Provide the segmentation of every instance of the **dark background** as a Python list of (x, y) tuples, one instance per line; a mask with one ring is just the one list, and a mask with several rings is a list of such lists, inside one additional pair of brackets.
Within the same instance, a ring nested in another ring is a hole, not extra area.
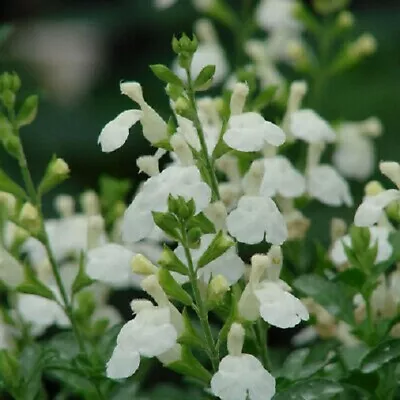
[[(13, 24), (13, 34), (0, 51), (0, 70), (17, 70), (23, 78), (23, 94), (39, 92), (41, 99), (38, 117), (34, 124), (23, 131), (23, 137), (34, 178), (38, 180), (53, 152), (66, 160), (71, 167), (72, 177), (61, 189), (65, 192), (75, 193), (86, 188), (97, 188), (99, 175), (106, 173), (118, 177), (127, 177), (137, 181), (136, 157), (141, 154), (153, 152), (145, 142), (138, 127), (134, 129), (126, 145), (115, 153), (103, 154), (97, 144), (97, 137), (103, 125), (126, 108), (136, 107), (130, 100), (119, 93), (119, 83), (121, 79), (138, 81), (142, 83), (147, 101), (166, 116), (168, 100), (161, 85), (153, 76), (147, 65), (154, 63), (170, 64), (173, 57), (169, 42), (174, 33), (191, 32), (193, 23), (198, 16), (188, 0), (180, 0), (178, 5), (164, 11), (157, 11), (150, 0), (123, 0), (73, 1), (15, 0), (6, 4), (3, 10), (3, 21)], [(317, 110), (327, 119), (359, 120), (375, 114), (383, 121), (385, 132), (377, 141), (378, 158), (398, 160), (400, 152), (399, 132), (400, 90), (400, 2), (396, 0), (361, 0), (353, 2), (352, 7), (356, 17), (356, 32), (370, 32), (377, 37), (379, 45), (377, 53), (363, 62), (361, 66), (328, 83)], [(67, 80), (63, 85), (54, 83), (54, 76), (65, 73), (83, 81), (73, 90), (74, 85)], [(229, 53), (232, 43), (229, 32), (217, 24), (221, 40)], [(18, 179), (16, 166), (8, 156), (0, 152), (0, 161)], [(349, 218), (354, 210), (340, 211), (318, 207), (313, 209), (312, 213), (341, 212)], [(74, 46), (68, 36), (77, 33), (82, 47), (75, 55)], [(86, 70), (80, 76), (74, 69), (83, 56)], [(362, 193), (362, 185), (354, 184), (353, 191), (359, 199)], [(64, 27), (60, 34), (54, 30), (60, 23)], [(49, 213), (52, 194), (45, 205)], [(38, 36), (42, 38), (39, 50), (37, 42)], [(239, 5), (240, 1), (232, 1), (232, 6)], [(39, 33), (42, 26), (47, 27), (45, 32)]]

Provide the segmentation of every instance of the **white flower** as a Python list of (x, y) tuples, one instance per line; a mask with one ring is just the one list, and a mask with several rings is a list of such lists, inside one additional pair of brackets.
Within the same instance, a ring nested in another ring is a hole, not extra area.
[(177, 331), (171, 322), (170, 309), (166, 307), (153, 306), (149, 301), (137, 314), (133, 320), (127, 322), (122, 328), (117, 338), (117, 344), (110, 359), (107, 364), (107, 377), (117, 379), (125, 378), (133, 374), (138, 368), (140, 361), (140, 356), (151, 357), (158, 356), (171, 349), (176, 343), (178, 336)]
[(275, 393), (275, 380), (269, 372), (265, 370), (260, 361), (252, 355), (242, 353), (242, 349), (244, 340), (244, 329), (240, 324), (234, 323), (231, 328), (228, 334), (228, 352), (230, 353), (221, 360), (218, 371), (212, 378), (211, 383), (211, 390), (213, 394), (223, 400), (271, 400)]
[(140, 120), (142, 127), (144, 137), (152, 144), (160, 142), (167, 139), (167, 125), (155, 110), (147, 104), (144, 99), (142, 89), (140, 84), (136, 82), (125, 82), (120, 84), (121, 92), (129, 97), (140, 106), (141, 110), (135, 109), (124, 111), (113, 120), (106, 124), (99, 136), (98, 142), (101, 146), (103, 152), (111, 152), (121, 147), (126, 141), (128, 137), (130, 128)]
[(267, 197), (243, 196), (239, 201), (237, 208), (230, 213), (227, 219), (227, 224), (228, 232), (240, 242), (251, 244), (255, 244), (265, 240), (273, 244), (282, 244), (287, 238), (287, 228), (283, 217), (273, 200)]
[(101, 146), (103, 152), (111, 152), (121, 147), (126, 141), (129, 135), (129, 129), (139, 121), (143, 114), (141, 110), (133, 110), (125, 110), (115, 118), (106, 124), (102, 130), (98, 139), (98, 142)]
[[(291, 288), (283, 281), (279, 279), (279, 276), (282, 264), (282, 254), (281, 249), (277, 246), (273, 246), (267, 255), (254, 255), (252, 258), (252, 267), (249, 281), (239, 301), (238, 307), (240, 315), (245, 319), (252, 321), (257, 320), (260, 316), (268, 323), (283, 329), (293, 327), (303, 320), (308, 320), (309, 316), (308, 312), (302, 302), (290, 293)], [(266, 273), (267, 279), (261, 280)]]
[[(211, 277), (215, 277), (218, 275), (223, 275), (231, 286), (240, 279), (244, 272), (245, 266), (241, 258), (237, 255), (234, 247), (231, 247), (221, 256), (211, 262), (204, 267), (197, 270), (198, 277), (207, 283), (210, 281)], [(215, 236), (214, 234), (206, 234), (201, 237), (201, 243), (199, 249), (194, 249), (190, 250), (192, 259), (195, 265), (213, 240)], [(175, 250), (175, 254), (184, 262), (186, 262), (185, 253), (183, 248), (180, 244)], [(177, 279), (182, 282), (182, 279)]]
[[(19, 294), (17, 300), (16, 307), (23, 320), (30, 323), (32, 327), (32, 333), (35, 335), (40, 335), (49, 327), (54, 324), (63, 328), (68, 327), (70, 323), (62, 308), (54, 301), (40, 296), (28, 294)], [(60, 298), (58, 289), (54, 286), (49, 286), (57, 298)]]
[(86, 273), (92, 278), (106, 283), (116, 288), (130, 287), (139, 285), (140, 278), (132, 272), (131, 265), (132, 258), (136, 254), (123, 246), (114, 243), (110, 243), (103, 246), (89, 250), (87, 256)]
[(128, 208), (125, 213), (122, 230), (123, 237), (126, 242), (135, 242), (149, 236), (155, 227), (152, 215), (152, 211), (165, 212), (167, 209), (167, 203), (168, 195), (176, 196), (182, 196), (187, 200), (194, 199), (196, 206), (196, 212), (200, 212), (206, 208), (210, 202), (211, 196), (211, 191), (208, 185), (202, 181), (199, 171), (195, 166), (186, 167), (178, 166), (170, 166), (165, 169), (159, 174), (148, 179), (145, 183)]
[(301, 23), (294, 18), (294, 9), (296, 5), (295, 0), (262, 0), (256, 11), (256, 20), (260, 27), (267, 31), (283, 30), (296, 31), (301, 30)]
[(264, 177), (263, 177), (260, 189), (260, 195), (270, 197), (278, 195), (288, 198), (300, 197), (305, 192), (305, 180), (301, 173), (294, 168), (286, 157), (280, 156), (276, 156), (272, 158), (266, 158), (264, 161)]
[[(376, 258), (374, 263), (380, 263), (389, 259), (392, 254), (393, 250), (391, 243), (389, 241), (389, 236), (390, 232), (388, 228), (384, 227), (378, 227), (374, 226), (374, 227), (369, 228), (370, 234), (370, 248), (377, 244), (377, 249), (378, 249)], [(345, 252), (344, 245), (345, 245), (351, 248), (352, 247), (352, 243), (350, 235), (345, 235), (335, 241), (331, 251), (331, 258), (334, 263), (339, 266), (347, 262), (348, 260)]]
[(323, 203), (332, 206), (339, 206), (344, 204), (350, 207), (353, 203), (348, 183), (338, 174), (336, 170), (329, 165), (324, 165), (323, 164), (310, 168), (307, 174), (307, 189), (309, 194)]
[(259, 114), (255, 112), (249, 112), (238, 115), (231, 116), (228, 123), (228, 128), (224, 135), (224, 140), (231, 148), (245, 152), (260, 151), (266, 144), (270, 144), (274, 146), (279, 146), (283, 144), (285, 140), (285, 135), (281, 128), (274, 124), (266, 120)]
[(12, 335), (12, 327), (6, 324), (0, 316), (0, 350), (6, 350), (12, 348), (14, 344), (14, 341)]
[(383, 212), (384, 208), (388, 206), (391, 202), (400, 201), (400, 191), (395, 189), (390, 189), (373, 196), (366, 196), (361, 204), (358, 208), (356, 212), (354, 222), (356, 226), (371, 226), (377, 223)]
[(297, 138), (309, 143), (324, 142), (334, 142), (336, 139), (336, 134), (327, 122), (311, 109), (304, 109), (293, 112), (289, 117), (289, 128), (292, 135)]
[(356, 123), (344, 123), (339, 126), (338, 133), (338, 142), (333, 157), (333, 162), (335, 166), (343, 176), (361, 181), (367, 179), (373, 172), (375, 164), (375, 150), (372, 140), (360, 130), (360, 124)]

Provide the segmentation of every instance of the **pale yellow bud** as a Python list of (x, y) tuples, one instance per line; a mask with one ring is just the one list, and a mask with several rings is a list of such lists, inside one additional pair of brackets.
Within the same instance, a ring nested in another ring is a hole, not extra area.
[(400, 164), (396, 162), (380, 162), (379, 166), (381, 173), (388, 177), (400, 190)]
[(21, 223), (28, 231), (33, 233), (37, 233), (40, 228), (40, 219), (39, 214), (37, 208), (32, 205), (32, 204), (28, 202), (23, 205), (23, 206), (20, 212), (19, 219)]
[(92, 190), (87, 190), (82, 194), (80, 199), (82, 208), (85, 214), (89, 216), (99, 214), (100, 212), (100, 203), (98, 195)]
[(9, 216), (13, 216), (15, 212), (16, 203), (16, 199), (12, 194), (5, 192), (0, 192), (0, 206), (4, 206), (6, 211)]
[(343, 29), (346, 29), (351, 28), (354, 24), (354, 16), (351, 12), (346, 10), (347, 11), (343, 11), (338, 15), (337, 22), (338, 26)]
[(385, 190), (379, 181), (371, 181), (367, 183), (364, 189), (365, 195), (368, 196), (374, 196), (384, 191)]
[(215, 298), (219, 299), (223, 297), (225, 293), (227, 293), (230, 289), (229, 283), (223, 275), (217, 275), (211, 279), (209, 286), (209, 294), (211, 298)]
[(180, 115), (184, 115), (190, 110), (190, 106), (188, 101), (187, 99), (183, 97), (179, 97), (174, 103), (174, 108), (177, 114)]
[(66, 195), (60, 195), (55, 198), (54, 205), (57, 211), (62, 217), (66, 218), (71, 216), (74, 215), (75, 211), (75, 202), (72, 196)]
[(58, 158), (51, 164), (50, 168), (50, 172), (54, 175), (57, 176), (61, 176), (61, 177), (69, 174), (70, 170), (68, 165), (63, 159), (59, 158)]
[(345, 235), (347, 231), (347, 225), (345, 221), (343, 219), (339, 218), (332, 218), (331, 223), (331, 239), (332, 243), (334, 242)]
[(147, 258), (144, 255), (140, 254), (136, 254), (132, 259), (131, 263), (132, 271), (137, 274), (142, 275), (151, 275), (156, 274), (158, 270), (156, 266)]
[(370, 55), (376, 52), (377, 46), (377, 42), (374, 36), (368, 33), (364, 33), (366, 34), (361, 35), (358, 39), (349, 46), (349, 54), (351, 57), (358, 58)]
[(247, 84), (241, 82), (237, 82), (234, 86), (230, 101), (230, 105), (231, 115), (238, 115), (242, 113), (246, 102), (247, 97), (249, 93), (249, 88)]

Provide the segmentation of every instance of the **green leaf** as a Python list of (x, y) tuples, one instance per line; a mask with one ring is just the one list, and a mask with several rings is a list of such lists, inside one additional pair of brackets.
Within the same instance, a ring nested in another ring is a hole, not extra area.
[(77, 293), (81, 290), (95, 282), (95, 281), (86, 274), (85, 268), (84, 253), (82, 252), (80, 257), (79, 268), (78, 272), (75, 278), (71, 288), (72, 292), (73, 295)]
[(221, 256), (231, 247), (235, 244), (234, 240), (227, 235), (223, 231), (219, 231), (197, 262), (197, 268), (201, 268), (205, 266), (214, 260)]
[(35, 118), (37, 114), (38, 106), (38, 96), (36, 95), (31, 95), (26, 98), (18, 112), (16, 119), (19, 127), (30, 124)]
[(36, 277), (35, 273), (30, 269), (32, 268), (25, 266), (25, 278), (24, 282), (17, 286), (16, 290), (21, 293), (37, 295), (54, 301), (56, 300), (52, 291)]
[(344, 365), (347, 370), (351, 371), (359, 369), (362, 360), (369, 351), (368, 345), (361, 343), (355, 346), (344, 346), (339, 350), (338, 354)]
[(390, 362), (395, 361), (400, 359), (400, 339), (390, 339), (386, 341), (381, 343), (372, 350), (362, 359), (361, 366), (361, 371), (364, 373), (370, 373), (375, 371), (381, 368), (386, 364)]
[(367, 277), (365, 273), (359, 269), (355, 268), (350, 268), (340, 272), (337, 276), (337, 280), (338, 280), (360, 291), (364, 285), (367, 279)]
[(16, 198), (21, 199), (27, 199), (28, 197), (26, 193), (22, 187), (21, 187), (16, 183), (1, 169), (0, 170), (0, 191), (6, 192), (14, 195)]
[(209, 384), (211, 379), (211, 375), (209, 371), (203, 367), (201, 363), (195, 358), (187, 346), (182, 346), (181, 355), (181, 360), (172, 363), (167, 365), (167, 367), (183, 375), (197, 379), (202, 382)]
[(191, 347), (196, 347), (200, 349), (205, 350), (206, 349), (204, 339), (197, 333), (192, 324), (190, 316), (185, 308), (182, 314), (185, 329), (183, 334), (179, 337), (178, 342), (181, 344), (187, 345)]
[(179, 222), (177, 218), (173, 214), (169, 213), (157, 212), (153, 211), (152, 213), (155, 224), (167, 234), (167, 235), (176, 240), (179, 240)]
[(339, 318), (352, 325), (354, 324), (353, 306), (352, 297), (339, 282), (334, 283), (318, 275), (308, 274), (309, 275), (304, 275), (298, 278), (293, 282), (293, 286), (302, 293), (312, 298), (334, 316)]
[(199, 227), (201, 231), (204, 235), (205, 234), (215, 233), (215, 229), (214, 224), (204, 215), (205, 214), (201, 212), (195, 216), (191, 218), (188, 224), (188, 228), (192, 228)]
[(180, 284), (178, 284), (170, 273), (166, 268), (160, 268), (158, 272), (158, 278), (159, 282), (166, 294), (174, 299), (179, 301), (183, 304), (189, 306), (193, 304), (193, 301), (190, 295), (182, 288)]
[(181, 79), (173, 72), (166, 66), (162, 64), (153, 64), (155, 65), (150, 65), (150, 67), (152, 71), (158, 79), (167, 83), (175, 85), (181, 87), (183, 86), (183, 83)]
[(203, 90), (207, 89), (212, 82), (212, 79), (215, 73), (215, 69), (216, 69), (215, 65), (207, 65), (201, 70), (199, 74), (196, 78), (194, 84), (194, 89), (197, 91)]
[(306, 400), (324, 400), (332, 398), (337, 395), (343, 392), (344, 389), (343, 386), (336, 382), (330, 380), (324, 379), (312, 379), (306, 381), (295, 383), (291, 386), (285, 390), (278, 393), (273, 397), (273, 400)]

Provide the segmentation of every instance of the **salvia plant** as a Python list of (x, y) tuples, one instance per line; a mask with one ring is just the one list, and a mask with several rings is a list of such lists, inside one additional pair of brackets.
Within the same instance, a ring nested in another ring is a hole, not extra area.
[[(0, 272), (2, 297), (0, 327), (0, 387), (2, 398), (29, 399), (214, 399), (231, 400), (378, 399), (400, 399), (400, 237), (397, 230), (400, 219), (400, 165), (396, 162), (379, 162), (380, 171), (393, 183), (390, 189), (375, 181), (365, 185), (365, 196), (349, 226), (339, 217), (326, 222), (331, 226), (329, 246), (307, 240), (309, 227), (316, 222), (307, 217), (307, 210), (318, 202), (327, 207), (354, 206), (348, 179), (366, 181), (375, 167), (374, 140), (383, 130), (378, 118), (330, 123), (316, 112), (327, 80), (356, 65), (376, 50), (375, 37), (366, 33), (356, 37), (353, 31), (354, 19), (345, 0), (315, 0), (312, 6), (289, 0), (245, 1), (240, 13), (223, 0), (195, 0), (194, 5), (204, 17), (196, 22), (193, 35), (177, 34), (172, 40), (173, 61), (170, 66), (158, 64), (149, 66), (164, 87), (170, 112), (166, 120), (146, 102), (145, 89), (136, 81), (121, 81), (120, 91), (132, 101), (132, 108), (122, 112), (103, 127), (98, 139), (102, 152), (116, 152), (128, 139), (130, 127), (140, 122), (142, 133), (155, 151), (136, 160), (138, 169), (148, 177), (126, 204), (132, 182), (102, 177), (99, 192), (87, 191), (80, 196), (81, 211), (75, 211), (75, 199), (67, 195), (56, 196), (55, 205), (59, 218), (47, 219), (42, 212), (42, 198), (69, 177), (68, 163), (54, 155), (38, 183), (33, 181), (23, 146), (24, 127), (34, 121), (38, 105), (38, 96), (20, 97), (20, 78), (14, 73), (4, 72), (0, 78), (0, 141), (5, 151), (19, 164), (22, 180), (13, 180), (5, 170), (0, 168)], [(231, 33), (235, 49), (235, 63), (229, 64), (212, 21)], [(121, 293), (132, 316), (125, 321), (109, 300), (111, 292), (135, 288)], [(287, 345), (281, 352), (269, 343), (268, 333), (294, 328), (287, 337)], [(158, 377), (160, 365), (171, 372), (173, 382)], [(157, 8), (171, 7), (174, 1), (156, 1)]]

